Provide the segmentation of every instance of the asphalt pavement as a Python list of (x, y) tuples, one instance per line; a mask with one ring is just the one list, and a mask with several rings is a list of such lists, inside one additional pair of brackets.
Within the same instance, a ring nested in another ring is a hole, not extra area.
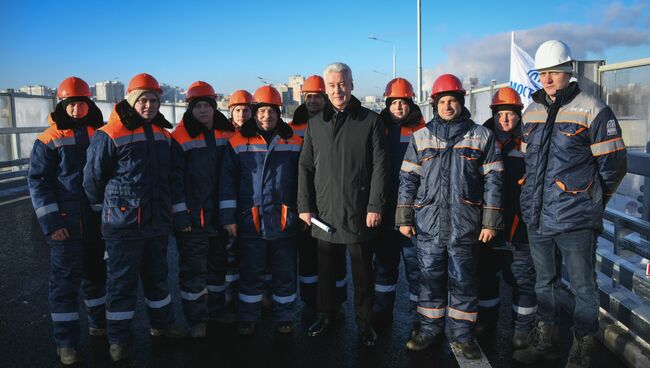
[[(291, 336), (279, 336), (266, 317), (260, 324), (256, 335), (248, 338), (238, 336), (233, 325), (210, 324), (207, 338), (172, 341), (150, 337), (148, 333), (148, 323), (141, 289), (133, 325), (130, 361), (118, 366), (137, 367), (368, 367), (376, 368), (391, 367), (459, 367), (452, 352), (445, 341), (421, 353), (409, 353), (405, 347), (411, 326), (411, 318), (408, 312), (408, 289), (402, 273), (397, 290), (397, 299), (393, 322), (377, 326), (379, 341), (376, 347), (370, 348), (360, 346), (353, 313), (351, 275), (348, 271), (348, 300), (344, 305), (345, 319), (336, 325), (326, 336), (314, 338), (306, 337), (306, 323), (301, 322), (300, 302), (295, 314), (296, 327)], [(47, 300), (48, 291), (49, 251), (35, 217), (29, 199), (0, 205), (0, 228), (4, 230), (0, 238), (0, 367), (58, 367)], [(497, 329), (478, 339), (492, 367), (520, 367), (511, 360), (510, 340), (512, 335), (510, 293), (507, 287), (502, 287), (502, 301)], [(108, 345), (105, 338), (95, 338), (84, 334), (82, 341), (84, 363), (77, 366), (98, 367), (113, 367), (108, 354)], [(177, 322), (184, 324), (179, 297), (177, 255), (173, 238), (169, 240), (170, 283)], [(570, 347), (569, 324), (567, 316), (563, 316), (561, 327), (561, 339), (562, 355), (560, 359), (529, 367), (563, 367)], [(595, 368), (614, 368), (623, 366), (621, 362), (603, 346), (599, 344), (594, 361)], [(82, 331), (86, 331), (85, 316), (82, 312)]]

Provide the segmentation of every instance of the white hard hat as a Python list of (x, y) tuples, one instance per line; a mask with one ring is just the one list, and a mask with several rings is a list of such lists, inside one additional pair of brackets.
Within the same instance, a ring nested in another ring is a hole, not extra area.
[(573, 60), (571, 56), (571, 51), (568, 45), (559, 40), (550, 40), (541, 44), (537, 50), (535, 56), (535, 69), (539, 71), (542, 70), (557, 69), (558, 71), (571, 72), (573, 68), (570, 66), (563, 66), (559, 68), (553, 68), (569, 62)]

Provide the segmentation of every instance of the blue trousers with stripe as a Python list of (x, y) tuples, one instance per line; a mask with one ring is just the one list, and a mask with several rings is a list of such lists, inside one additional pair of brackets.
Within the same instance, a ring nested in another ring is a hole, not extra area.
[(473, 339), (473, 327), (478, 317), (478, 280), (477, 276), (478, 244), (442, 244), (431, 240), (417, 239), (417, 246), (418, 259), (421, 271), (419, 300), (417, 309), (421, 324), (420, 332), (433, 336), (445, 331), (445, 317), (448, 317), (450, 341), (465, 342)]
[(383, 235), (376, 239), (374, 245), (374, 258), (373, 262), (375, 271), (375, 302), (373, 308), (373, 312), (378, 313), (385, 313), (392, 314), (394, 306), (397, 282), (398, 282), (399, 270), (400, 252), (403, 260), (404, 267), (409, 289), (409, 305), (414, 315), (417, 305), (417, 301), (419, 293), (419, 283), (420, 273), (417, 256), (417, 251), (415, 239), (410, 239), (404, 236), (396, 230), (390, 229), (386, 229)]
[(239, 247), (237, 243), (237, 239), (227, 235), (226, 246), (227, 264), (225, 280), (226, 284), (226, 290), (225, 294), (226, 300), (226, 304), (236, 305), (238, 300), (239, 278), (240, 280), (239, 265), (240, 261), (239, 256)]
[(261, 315), (262, 301), (265, 284), (265, 275), (268, 261), (271, 265), (273, 302), (272, 320), (276, 322), (293, 321), (293, 314), (297, 293), (297, 251), (295, 238), (287, 238), (272, 240), (268, 240), (257, 238), (239, 238), (238, 242), (240, 249), (240, 254), (239, 315), (240, 320), (253, 322), (259, 320)]
[[(497, 274), (500, 270), (505, 282), (513, 288), (512, 302), (513, 306), (513, 319), (516, 330), (530, 330), (534, 325), (537, 306), (535, 291), (535, 271), (529, 245), (522, 242), (522, 244), (514, 244), (511, 250), (495, 249), (489, 246), (481, 246), (479, 252), (479, 259), (478, 268), (480, 284), (479, 289), (479, 320), (496, 322), (498, 318), (498, 312), (500, 299), (499, 294), (499, 278)], [(493, 243), (499, 245), (499, 241)]]
[(51, 254), (51, 269), (49, 279), (49, 302), (53, 324), (55, 342), (58, 347), (78, 347), (80, 340), (80, 329), (78, 295), (81, 287), (83, 292), (89, 327), (96, 328), (105, 328), (106, 282), (105, 266), (103, 258), (103, 242), (98, 239), (94, 241), (83, 241), (77, 240), (54, 241), (48, 240)]
[[(300, 234), (298, 238), (298, 260), (299, 278), (300, 294), (302, 302), (316, 310), (317, 308), (317, 290), (319, 277), (318, 276), (318, 243), (316, 239), (311, 236), (311, 230), (309, 229)], [(345, 253), (342, 253), (340, 261), (344, 266), (337, 269), (336, 280), (336, 290), (335, 295), (336, 303), (340, 305), (347, 300), (347, 285), (346, 281), (347, 271), (347, 258)]]
[(226, 244), (224, 236), (185, 236), (178, 234), (176, 241), (179, 254), (179, 275), (180, 291), (185, 318), (191, 326), (208, 321), (209, 317), (215, 318), (224, 308), (226, 285), (225, 281), (226, 267)]
[(131, 329), (131, 322), (134, 316), (137, 298), (138, 281), (141, 280), (145, 297), (145, 303), (148, 308), (149, 320), (152, 328), (162, 329), (174, 322), (174, 318), (168, 284), (168, 273), (167, 256), (168, 236), (150, 238), (122, 240), (106, 240), (108, 281), (107, 282), (107, 331), (109, 344), (127, 344)]

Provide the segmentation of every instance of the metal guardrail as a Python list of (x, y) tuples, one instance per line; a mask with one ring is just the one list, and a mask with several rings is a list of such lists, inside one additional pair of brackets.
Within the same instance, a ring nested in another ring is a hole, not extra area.
[[(620, 211), (610, 209), (606, 209), (604, 216), (605, 219), (612, 222), (614, 226), (614, 232), (604, 231), (602, 235), (605, 238), (613, 242), (613, 253), (618, 255), (621, 248), (625, 248), (634, 252), (645, 258), (650, 259), (650, 243), (646, 239), (650, 239), (650, 222), (626, 214)], [(627, 236), (633, 233), (638, 233), (641, 239), (637, 242)]]
[(0, 161), (0, 168), (12, 167), (16, 166), (27, 165), (29, 162), (29, 158), (24, 158), (20, 159), (7, 161)]

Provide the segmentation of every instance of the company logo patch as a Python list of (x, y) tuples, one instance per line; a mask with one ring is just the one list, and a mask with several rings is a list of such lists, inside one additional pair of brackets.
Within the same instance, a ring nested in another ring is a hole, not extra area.
[(613, 136), (618, 134), (618, 132), (616, 126), (616, 121), (614, 120), (609, 120), (607, 123), (607, 136)]

